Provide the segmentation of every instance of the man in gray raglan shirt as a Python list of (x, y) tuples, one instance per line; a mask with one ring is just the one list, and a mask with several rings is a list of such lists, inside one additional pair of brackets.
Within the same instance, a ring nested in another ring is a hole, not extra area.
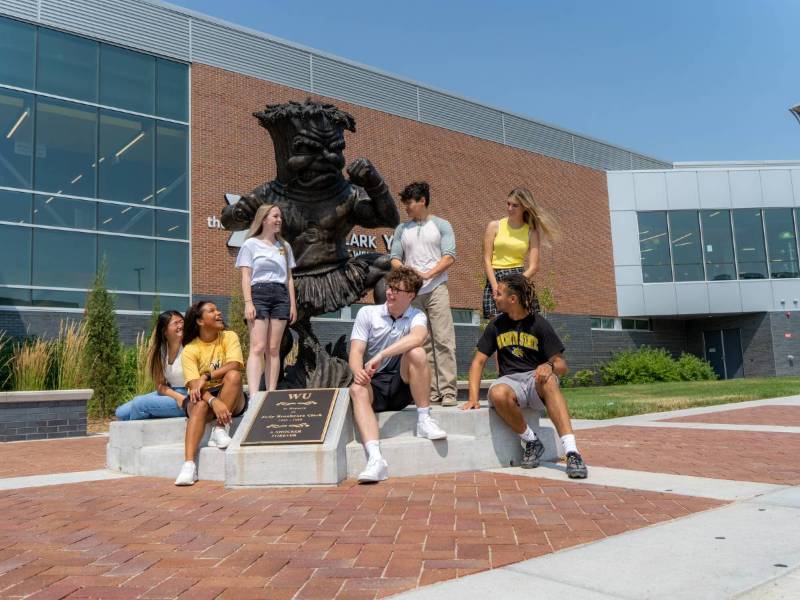
[(423, 286), (412, 303), (427, 315), (430, 335), (425, 347), (432, 370), (431, 402), (441, 402), (443, 406), (455, 406), (457, 390), (456, 342), (447, 283), (447, 270), (455, 261), (456, 254), (454, 233), (450, 223), (429, 213), (429, 184), (425, 182), (416, 182), (409, 185), (401, 192), (400, 199), (410, 219), (396, 228), (391, 247), (392, 267), (404, 265), (417, 271), (424, 280)]

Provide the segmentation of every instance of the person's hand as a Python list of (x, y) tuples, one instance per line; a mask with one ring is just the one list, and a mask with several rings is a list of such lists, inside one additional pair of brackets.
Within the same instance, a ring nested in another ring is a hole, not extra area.
[(216, 417), (219, 424), (223, 426), (231, 422), (231, 418), (232, 416), (230, 411), (226, 405), (222, 401), (216, 398), (211, 402), (211, 407)]
[(478, 400), (471, 399), (464, 403), (458, 409), (463, 411), (465, 410), (480, 409), (480, 404)]
[(369, 360), (364, 366), (365, 370), (371, 378), (377, 371), (384, 359), (382, 352), (379, 352)]
[(535, 382), (543, 384), (553, 375), (553, 369), (549, 363), (541, 363), (535, 370), (533, 374)]
[(419, 272), (420, 277), (424, 280), (426, 281), (432, 278), (431, 272), (430, 270), (422, 272)]
[(247, 301), (245, 305), (244, 315), (246, 320), (250, 322), (254, 321), (256, 317), (256, 310), (252, 301)]
[(495, 282), (495, 284), (490, 284), (492, 296), (494, 298), (496, 298), (498, 291), (498, 286)]
[(297, 311), (296, 306), (293, 302), (290, 307), (289, 323), (292, 324), (296, 323), (297, 317)]
[(371, 381), (371, 377), (363, 367), (354, 373), (354, 382), (359, 385), (364, 386), (368, 385)]

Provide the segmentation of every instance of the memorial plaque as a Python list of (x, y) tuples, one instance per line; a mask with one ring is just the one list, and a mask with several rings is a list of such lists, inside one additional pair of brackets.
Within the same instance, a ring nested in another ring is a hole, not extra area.
[(339, 390), (335, 388), (319, 389), (277, 390), (268, 392), (241, 445), (297, 444), (306, 443), (323, 443)]

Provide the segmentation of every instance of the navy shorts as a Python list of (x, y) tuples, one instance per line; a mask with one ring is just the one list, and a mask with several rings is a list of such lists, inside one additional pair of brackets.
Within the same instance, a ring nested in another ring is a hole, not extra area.
[(376, 413), (388, 411), (397, 411), (402, 410), (409, 405), (413, 403), (413, 399), (409, 385), (402, 380), (399, 370), (387, 372), (379, 372), (374, 375), (371, 380), (371, 385), (373, 393), (373, 411)]
[(256, 311), (256, 319), (266, 320), (266, 319), (289, 320), (290, 314), (290, 302), (288, 288), (284, 284), (272, 282), (254, 283), (251, 287), (252, 300)]

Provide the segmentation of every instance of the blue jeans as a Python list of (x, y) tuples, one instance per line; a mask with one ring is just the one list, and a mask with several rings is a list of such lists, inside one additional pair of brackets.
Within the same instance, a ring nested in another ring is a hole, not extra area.
[[(185, 417), (184, 411), (172, 397), (159, 394), (155, 391), (148, 394), (135, 397), (131, 400), (120, 406), (116, 410), (116, 418), (121, 421), (157, 418)], [(187, 388), (177, 387), (172, 389), (183, 395), (188, 394)]]

